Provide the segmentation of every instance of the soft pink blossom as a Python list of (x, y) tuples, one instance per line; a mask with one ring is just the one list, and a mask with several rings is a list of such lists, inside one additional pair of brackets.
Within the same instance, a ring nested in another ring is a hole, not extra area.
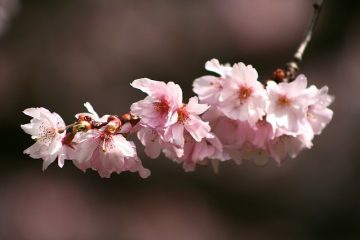
[(283, 82), (278, 84), (273, 81), (269, 81), (267, 84), (267, 90), (269, 97), (268, 105), (266, 112), (266, 118), (268, 122), (273, 126), (274, 131), (280, 131), (280, 134), (286, 134), (296, 136), (300, 134), (304, 124), (306, 120), (306, 114), (309, 98), (308, 93), (306, 89), (307, 81), (304, 75), (299, 75), (295, 80), (289, 83)]
[(205, 69), (212, 72), (216, 73), (220, 76), (213, 76), (209, 75), (203, 76), (194, 80), (193, 85), (193, 90), (198, 96), (201, 102), (209, 104), (218, 104), (220, 94), (224, 85), (226, 76), (231, 72), (232, 68), (229, 64), (225, 65), (221, 65), (217, 59), (213, 59), (205, 63)]
[(230, 144), (224, 145), (224, 151), (228, 153), (231, 158), (239, 165), (243, 160), (252, 160), (258, 163), (263, 163), (268, 158), (268, 154), (266, 154), (267, 144), (272, 135), (272, 130), (268, 123), (263, 120), (257, 122), (255, 126), (251, 126), (248, 122), (244, 122), (237, 120), (230, 120), (233, 121), (232, 125), (224, 125), (229, 126), (227, 131), (221, 130), (221, 126), (227, 123), (223, 119), (219, 128), (214, 128), (214, 133), (224, 131), (221, 136), (226, 136), (225, 140), (232, 138), (233, 140)]
[(109, 177), (114, 172), (119, 174), (124, 171), (139, 172), (139, 175), (143, 178), (150, 176), (150, 171), (144, 168), (140, 160), (137, 156), (135, 145), (131, 142), (127, 141), (121, 134), (111, 134), (103, 130), (98, 129), (94, 129), (89, 131), (78, 133), (74, 140), (76, 147), (76, 158), (73, 160), (75, 165), (84, 171), (89, 168), (98, 171), (99, 175), (103, 177)]
[(134, 80), (130, 85), (148, 94), (146, 98), (140, 101), (136, 102), (131, 105), (131, 112), (135, 115), (141, 118), (140, 124), (144, 126), (159, 130), (163, 129), (176, 121), (176, 115), (175, 117), (172, 115), (176, 114), (176, 110), (182, 105), (182, 91), (180, 87), (176, 84), (172, 82), (167, 83), (152, 80), (145, 78)]
[(258, 165), (262, 165), (266, 163), (269, 158), (269, 155), (267, 151), (268, 142), (273, 138), (272, 126), (263, 119), (258, 121), (253, 127), (247, 122), (236, 121), (236, 130), (234, 130), (232, 134), (236, 135), (236, 142), (232, 145), (227, 148), (225, 148), (234, 161), (239, 164), (244, 160), (249, 160), (253, 161)]
[(237, 134), (237, 129), (238, 121), (230, 119), (217, 109), (218, 108), (211, 107), (202, 117), (204, 120), (209, 122), (211, 127), (211, 131), (216, 135), (224, 146), (229, 147), (237, 144), (238, 138)]
[(240, 164), (245, 160), (252, 161), (257, 165), (263, 165), (267, 162), (270, 157), (267, 148), (266, 149), (260, 148), (251, 144), (250, 142), (246, 142), (243, 144), (234, 149), (234, 147), (226, 149), (226, 150), (231, 158), (236, 164)]
[(270, 141), (269, 143), (268, 150), (271, 157), (280, 165), (282, 161), (288, 157), (295, 158), (299, 153), (305, 146), (302, 141), (298, 138), (291, 136), (287, 135), (284, 135), (277, 137)]
[[(65, 124), (61, 117), (55, 112), (52, 113), (48, 110), (44, 108), (29, 108), (23, 111), (25, 114), (34, 118), (27, 124), (21, 125), (21, 128), (27, 133), (31, 135), (36, 142), (31, 146), (24, 151), (24, 153), (29, 154), (33, 158), (41, 158), (44, 160), (43, 165), (43, 171), (65, 150), (62, 150), (62, 140), (65, 135)], [(63, 165), (63, 161), (59, 161), (58, 163), (61, 168)]]
[(169, 149), (175, 153), (176, 153), (176, 156), (182, 156), (184, 152), (183, 148), (173, 144), (174, 143), (163, 141), (161, 137), (157, 131), (153, 129), (149, 128), (143, 127), (137, 133), (138, 138), (142, 144), (145, 148), (144, 151), (147, 156), (153, 159), (158, 158), (162, 150), (166, 148)]
[(158, 157), (159, 157), (160, 154), (162, 149), (163, 144), (164, 144), (159, 135), (155, 130), (148, 128), (142, 128), (137, 132), (137, 136), (140, 141), (145, 148), (144, 150), (147, 156), (154, 159)]
[(310, 103), (309, 103), (306, 115), (309, 122), (315, 134), (319, 135), (325, 127), (331, 120), (333, 115), (333, 111), (327, 107), (332, 103), (334, 98), (328, 94), (328, 88), (329, 87), (325, 86), (318, 90), (315, 86), (309, 86), (310, 98)]
[(257, 71), (250, 65), (246, 65), (242, 63), (239, 63), (234, 65), (230, 75), (223, 87), (219, 98), (220, 102), (219, 110), (223, 112), (228, 117), (235, 120), (246, 121), (253, 125), (265, 115), (265, 111), (267, 98), (267, 93), (262, 84), (257, 80), (258, 76)]
[(273, 130), (271, 124), (270, 124), (264, 119), (262, 120), (258, 121), (253, 129), (254, 133), (253, 134), (253, 138), (251, 143), (258, 148), (262, 149), (266, 149), (267, 145), (268, 142), (275, 137), (273, 133)]
[(189, 99), (188, 105), (187, 103), (178, 108), (174, 116), (176, 116), (176, 122), (172, 124), (165, 129), (164, 140), (165, 142), (169, 142), (173, 144), (178, 148), (182, 149), (184, 146), (184, 132), (185, 130), (193, 137), (195, 141), (200, 142), (210, 131), (210, 127), (208, 122), (205, 122), (198, 116), (207, 110), (209, 106), (205, 104), (198, 104), (198, 97), (193, 97)]
[[(174, 151), (174, 148), (167, 148), (165, 147), (163, 151), (166, 157), (167, 157), (178, 163), (182, 163), (185, 171), (194, 171), (197, 164), (207, 164), (208, 159), (224, 161), (229, 159), (223, 154), (222, 144), (214, 134), (210, 133), (199, 142), (195, 141), (193, 137), (189, 134), (185, 134), (184, 154), (180, 157), (178, 157), (176, 151)], [(217, 168), (214, 168), (215, 172), (217, 172)], [(217, 167), (216, 163), (214, 166)]]
[(58, 165), (61, 167), (63, 167), (65, 162), (65, 160), (73, 160), (75, 158), (76, 154), (75, 147), (72, 145), (64, 144), (64, 142), (58, 154)]

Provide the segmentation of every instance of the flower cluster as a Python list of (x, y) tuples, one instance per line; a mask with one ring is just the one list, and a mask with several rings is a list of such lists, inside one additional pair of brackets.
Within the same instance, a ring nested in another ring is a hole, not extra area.
[(33, 158), (41, 158), (44, 160), (43, 165), (43, 171), (57, 158), (59, 167), (63, 167), (65, 159), (72, 160), (75, 166), (84, 171), (90, 168), (97, 171), (103, 177), (109, 177), (114, 172), (119, 173), (124, 171), (139, 172), (140, 177), (145, 178), (150, 175), (150, 171), (144, 168), (137, 154), (134, 142), (126, 140), (125, 136), (133, 127), (134, 123), (125, 116), (121, 118), (111, 115), (106, 115), (100, 118), (89, 103), (84, 103), (89, 113), (82, 113), (76, 114), (77, 121), (69, 126), (65, 126), (64, 122), (58, 114), (52, 113), (46, 109), (42, 108), (29, 108), (23, 112), (33, 118), (29, 124), (21, 125), (22, 129), (27, 133), (31, 134), (37, 142), (23, 152), (28, 154)]
[(145, 154), (151, 158), (156, 158), (162, 153), (168, 158), (181, 164), (185, 171), (193, 171), (198, 163), (206, 165), (209, 161), (217, 172), (219, 161), (226, 161), (232, 159), (238, 164), (243, 160), (253, 160), (258, 164), (264, 164), (270, 158), (280, 164), (286, 157), (295, 157), (302, 149), (311, 147), (314, 136), (319, 134), (330, 121), (333, 113), (328, 107), (333, 100), (326, 86), (320, 89), (312, 85), (307, 88), (307, 81), (304, 75), (299, 75), (294, 81), (277, 83), (270, 80), (264, 86), (258, 79), (258, 73), (252, 66), (239, 63), (232, 65), (221, 65), (217, 59), (206, 62), (205, 68), (218, 76), (207, 75), (194, 80), (193, 90), (197, 95), (184, 103), (181, 87), (173, 82), (166, 83), (145, 78), (134, 81), (130, 84), (148, 95), (143, 99), (132, 104), (129, 113), (119, 117), (115, 115), (106, 115), (100, 118), (89, 103), (84, 104), (89, 112), (76, 114), (76, 121), (66, 127), (60, 116), (43, 108), (30, 108), (23, 112), (33, 118), (30, 123), (20, 126), (37, 142), (23, 152), (34, 158), (43, 158), (43, 170), (57, 159), (60, 167), (64, 166), (64, 160), (70, 160), (83, 171), (90, 168), (99, 172), (101, 177), (109, 177), (113, 172), (118, 173), (125, 171), (138, 172), (143, 179), (150, 175), (150, 171), (144, 168), (137, 154), (135, 144), (127, 139), (128, 134), (136, 133), (145, 150)]
[(194, 80), (193, 91), (198, 94), (200, 101), (211, 105), (210, 109), (204, 114), (203, 119), (209, 121), (213, 132), (223, 145), (224, 152), (237, 163), (249, 159), (261, 164), (265, 163), (268, 159), (273, 159), (280, 164), (287, 156), (294, 157), (304, 148), (311, 148), (314, 135), (318, 135), (331, 120), (333, 113), (328, 107), (334, 99), (328, 93), (327, 86), (319, 89), (314, 86), (307, 87), (307, 80), (304, 75), (300, 75), (292, 82), (282, 82), (268, 81), (265, 86), (259, 81), (257, 71), (250, 65), (239, 63), (232, 66), (219, 64), (218, 60), (214, 59), (205, 64), (206, 69), (219, 75), (218, 77), (212, 76), (204, 76)]

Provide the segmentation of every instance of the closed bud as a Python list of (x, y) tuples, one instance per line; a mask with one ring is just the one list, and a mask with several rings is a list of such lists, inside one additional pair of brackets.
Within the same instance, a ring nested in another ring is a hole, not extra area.
[(132, 118), (131, 114), (127, 113), (125, 114), (123, 114), (121, 118), (124, 122), (129, 122)]
[(116, 133), (116, 131), (117, 131), (121, 128), (122, 124), (121, 120), (115, 115), (112, 115), (108, 117), (108, 125), (107, 123), (105, 131), (112, 134)]
[(75, 132), (83, 131), (87, 131), (93, 128), (93, 127), (92, 123), (88, 121), (82, 120), (83, 121), (78, 121), (78, 124), (74, 125), (73, 130)]
[(273, 72), (273, 79), (277, 82), (282, 82), (286, 76), (286, 74), (284, 70), (279, 68), (277, 69)]

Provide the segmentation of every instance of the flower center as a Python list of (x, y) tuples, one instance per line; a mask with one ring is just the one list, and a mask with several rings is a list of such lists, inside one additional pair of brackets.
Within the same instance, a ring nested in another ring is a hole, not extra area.
[(289, 106), (287, 107), (291, 106), (291, 102), (289, 98), (285, 95), (281, 95), (278, 99), (278, 104), (282, 106)]
[(116, 146), (114, 145), (112, 135), (104, 132), (100, 135), (100, 139), (102, 140), (101, 148), (103, 152), (106, 152), (110, 150)]
[(44, 126), (44, 124), (43, 123), (40, 127), (40, 135), (36, 137), (34, 137), (35, 140), (43, 142), (44, 144), (48, 144), (55, 138), (57, 131), (55, 128), (51, 127)]
[(179, 123), (183, 123), (189, 118), (189, 114), (186, 110), (186, 106), (184, 105), (177, 110), (178, 116), (178, 121)]
[(240, 100), (245, 100), (250, 97), (253, 91), (252, 88), (250, 88), (246, 86), (241, 86), (239, 92), (239, 96)]
[(169, 112), (170, 107), (168, 101), (164, 98), (163, 98), (158, 102), (154, 102), (153, 105), (154, 105), (154, 109), (161, 114), (161, 115), (166, 114)]

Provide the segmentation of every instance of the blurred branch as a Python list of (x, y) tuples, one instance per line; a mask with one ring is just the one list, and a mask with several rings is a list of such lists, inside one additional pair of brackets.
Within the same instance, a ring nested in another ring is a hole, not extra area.
[(286, 64), (286, 71), (285, 69), (286, 77), (282, 80), (285, 82), (291, 81), (295, 78), (296, 74), (299, 69), (299, 65), (303, 58), (303, 55), (307, 47), (311, 41), (312, 39), (313, 32), (318, 21), (321, 9), (323, 2), (323, 0), (315, 0), (313, 4), (314, 11), (313, 14), (310, 24), (306, 32), (305, 37), (301, 43), (300, 44), (291, 61)]

